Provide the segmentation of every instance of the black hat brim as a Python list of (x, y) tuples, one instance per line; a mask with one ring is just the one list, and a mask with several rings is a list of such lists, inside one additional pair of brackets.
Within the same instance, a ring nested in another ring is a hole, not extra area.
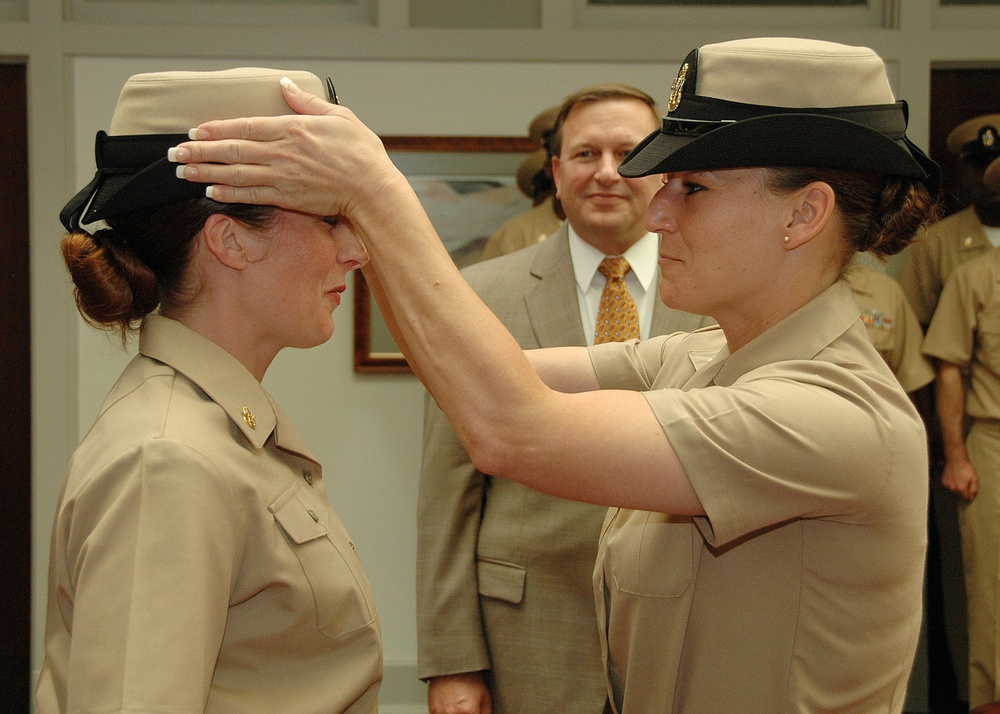
[(81, 230), (83, 226), (118, 215), (205, 196), (204, 185), (187, 181), (176, 176), (176, 164), (167, 160), (167, 150), (188, 139), (182, 134), (110, 136), (100, 131), (96, 141), (96, 157), (98, 170), (92, 182), (69, 201), (60, 213), (60, 220), (68, 231)]
[(937, 193), (939, 182), (938, 166), (905, 138), (893, 139), (880, 132), (842, 118), (806, 113), (783, 113), (750, 118), (728, 123), (720, 123), (718, 127), (695, 136), (672, 133), (661, 128), (648, 136), (636, 147), (619, 167), (621, 176), (630, 178), (659, 173), (756, 167), (810, 167), (867, 172), (915, 178), (926, 182), (933, 193)]

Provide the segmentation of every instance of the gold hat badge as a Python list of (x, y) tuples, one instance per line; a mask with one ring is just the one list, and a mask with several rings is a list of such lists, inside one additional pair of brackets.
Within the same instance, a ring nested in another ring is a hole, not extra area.
[(983, 146), (991, 149), (996, 145), (997, 139), (997, 133), (995, 128), (991, 126), (982, 127), (980, 134), (980, 141)]
[(677, 109), (681, 101), (682, 95), (682, 91), (686, 78), (689, 67), (688, 63), (685, 62), (681, 67), (673, 83), (668, 100), (668, 113)]

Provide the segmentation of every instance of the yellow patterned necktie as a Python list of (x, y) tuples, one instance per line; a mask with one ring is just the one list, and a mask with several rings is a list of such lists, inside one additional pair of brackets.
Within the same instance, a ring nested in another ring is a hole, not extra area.
[(636, 305), (627, 288), (624, 277), (630, 268), (626, 259), (620, 256), (604, 258), (597, 269), (607, 278), (600, 300), (595, 333), (595, 344), (640, 338), (640, 326)]

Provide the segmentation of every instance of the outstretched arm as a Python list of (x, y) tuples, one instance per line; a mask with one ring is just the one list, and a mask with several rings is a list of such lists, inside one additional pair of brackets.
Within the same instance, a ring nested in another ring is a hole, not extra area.
[(315, 214), (346, 216), (373, 258), (365, 270), (381, 309), (410, 363), (448, 416), (477, 466), (486, 473), (512, 478), (547, 493), (583, 501), (687, 515), (702, 514), (703, 509), (679, 461), (642, 393), (618, 391), (557, 392), (545, 385), (511, 335), (471, 289), (456, 268), (404, 176), (390, 161), (379, 139), (348, 110), (292, 88), (286, 88), (286, 100), (300, 115), (209, 122), (198, 128), (198, 141), (184, 143), (175, 151), (186, 178), (212, 184), (212, 198), (227, 202), (268, 203)]

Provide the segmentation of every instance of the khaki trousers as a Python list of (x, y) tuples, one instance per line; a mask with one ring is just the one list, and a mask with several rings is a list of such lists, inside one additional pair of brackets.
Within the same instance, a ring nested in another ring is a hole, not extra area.
[(967, 452), (979, 478), (979, 491), (972, 501), (959, 503), (959, 520), (968, 604), (969, 662), (969, 707), (1000, 699), (997, 683), (1000, 678), (1000, 658), (998, 628), (1000, 609), (1000, 507), (1000, 421), (978, 420), (973, 425), (966, 440)]

